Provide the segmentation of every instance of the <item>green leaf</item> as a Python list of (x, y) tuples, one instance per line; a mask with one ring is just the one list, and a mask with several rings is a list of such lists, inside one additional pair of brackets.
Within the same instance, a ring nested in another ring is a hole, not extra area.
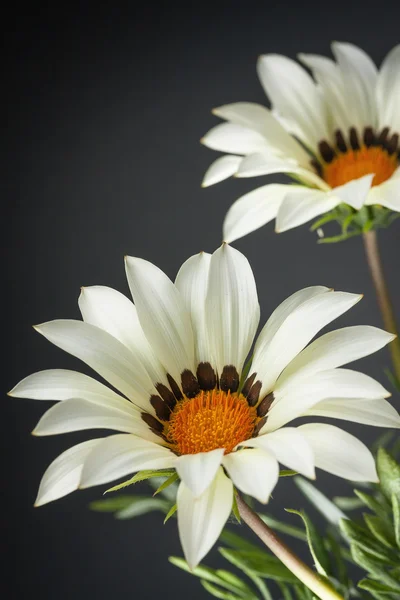
[(167, 477), (171, 477), (175, 472), (175, 470), (143, 470), (138, 473), (130, 479), (109, 489), (104, 492), (104, 494), (111, 492), (117, 491), (123, 488), (128, 486), (148, 479), (154, 477), (161, 477), (159, 476)]
[(224, 600), (238, 600), (243, 599), (243, 596), (239, 596), (230, 592), (224, 590), (211, 583), (206, 580), (201, 580), (202, 585), (208, 593), (217, 598)]
[(340, 523), (340, 528), (344, 535), (350, 542), (353, 548), (354, 545), (368, 552), (381, 561), (389, 564), (393, 559), (393, 553), (384, 547), (379, 543), (372, 536), (368, 529), (347, 519), (343, 519)]
[(238, 523), (241, 524), (241, 519), (237, 503), (236, 494), (234, 494), (233, 497), (232, 511)]
[(295, 514), (301, 517), (304, 523), (306, 529), (307, 539), (310, 551), (314, 560), (315, 566), (318, 573), (327, 577), (330, 570), (329, 558), (325, 549), (322, 538), (319, 535), (315, 527), (304, 511), (299, 511), (291, 509), (284, 509), (290, 513)]
[(327, 538), (327, 543), (330, 554), (334, 559), (336, 567), (335, 571), (338, 581), (343, 586), (344, 590), (347, 590), (349, 586), (349, 577), (346, 566), (344, 561), (343, 550), (344, 550), (340, 545), (336, 537), (332, 531), (328, 531), (326, 536)]
[(353, 497), (335, 497), (332, 499), (333, 503), (341, 509), (350, 511), (353, 510), (358, 509), (363, 506), (363, 502), (358, 498), (357, 498)]
[(293, 597), (288, 586), (284, 584), (279, 584), (279, 588), (282, 594), (283, 598), (283, 600), (293, 600)]
[(148, 497), (142, 497), (136, 496), (134, 501), (130, 505), (119, 511), (115, 515), (116, 518), (122, 520), (129, 519), (134, 517), (141, 516), (150, 512), (156, 511), (160, 511), (164, 513), (168, 512), (170, 504), (165, 500), (156, 498)]
[(215, 575), (221, 579), (225, 584), (230, 586), (229, 590), (230, 589), (239, 590), (245, 594), (251, 593), (252, 591), (247, 584), (234, 574), (228, 571), (221, 569), (215, 570)]
[(382, 497), (374, 497), (359, 490), (355, 489), (354, 492), (363, 503), (372, 511), (378, 515), (383, 519), (385, 519), (389, 522), (391, 521), (388, 517), (390, 513), (390, 505), (384, 496), (380, 495)]
[[(400, 503), (398, 499), (394, 493), (392, 496), (392, 500), (394, 528), (395, 537), (397, 545), (400, 549)], [(400, 561), (400, 556), (399, 559)]]
[(247, 551), (229, 550), (225, 548), (219, 548), (220, 551), (224, 558), (240, 569), (246, 572), (248, 570), (257, 575), (263, 578), (292, 583), (298, 582), (298, 579), (276, 558), (262, 551)]
[(347, 517), (335, 504), (310, 483), (306, 480), (300, 477), (296, 477), (294, 481), (297, 486), (318, 511), (332, 524), (338, 526), (340, 520)]
[(242, 537), (237, 534), (226, 528), (221, 533), (220, 539), (226, 543), (231, 547), (235, 549), (253, 551), (258, 551), (259, 547)]
[(279, 477), (286, 477), (299, 475), (297, 474), (299, 473), (293, 470), (280, 470), (279, 475)]
[(394, 432), (390, 430), (388, 430), (379, 435), (377, 439), (374, 442), (371, 447), (371, 452), (375, 455), (381, 447), (387, 448), (394, 436)]
[(123, 509), (130, 505), (138, 497), (131, 495), (121, 495), (116, 497), (105, 499), (97, 500), (90, 503), (89, 506), (90, 509), (97, 512), (111, 512), (113, 513)]
[(174, 515), (177, 510), (177, 504), (175, 503), (169, 510), (164, 520), (164, 524)]
[(156, 490), (153, 495), (154, 497), (158, 494), (163, 491), (178, 480), (179, 478), (178, 474), (175, 472), (162, 483)]
[(379, 541), (385, 546), (391, 548), (396, 545), (395, 536), (394, 538), (393, 532), (386, 522), (382, 520), (378, 517), (374, 515), (368, 514), (364, 514), (364, 519), (369, 529), (374, 536)]
[(351, 550), (355, 562), (369, 573), (376, 579), (385, 584), (393, 587), (400, 593), (400, 582), (396, 581), (389, 573), (386, 566), (376, 560), (376, 558), (355, 545), (352, 545)]
[(377, 592), (384, 595), (389, 594), (397, 593), (398, 591), (397, 589), (386, 585), (379, 582), (368, 579), (363, 579), (358, 583), (358, 587), (362, 589), (366, 590), (372, 593)]
[(258, 513), (261, 519), (272, 529), (291, 536), (295, 538), (299, 539), (303, 541), (307, 541), (307, 536), (305, 532), (301, 529), (297, 527), (285, 523), (278, 520), (273, 517), (260, 513)]
[(400, 500), (400, 466), (388, 452), (383, 448), (379, 448), (377, 458), (377, 469), (382, 491), (390, 502), (393, 494)]

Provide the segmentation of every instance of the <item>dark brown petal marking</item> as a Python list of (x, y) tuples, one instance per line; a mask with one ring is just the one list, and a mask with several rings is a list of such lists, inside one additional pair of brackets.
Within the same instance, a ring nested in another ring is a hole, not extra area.
[(353, 126), (349, 131), (349, 136), (350, 144), (353, 150), (355, 150), (355, 151), (360, 149), (360, 145), (357, 132), (355, 128)]
[(168, 374), (167, 375), (167, 379), (171, 389), (177, 401), (183, 399), (183, 395), (179, 387), (173, 378)]
[(256, 405), (258, 401), (262, 385), (261, 381), (258, 381), (254, 384), (253, 384), (247, 396), (247, 401), (250, 407), (251, 406), (256, 406)]
[(162, 384), (157, 384), (155, 387), (161, 397), (164, 401), (171, 409), (172, 410), (176, 404), (176, 399), (174, 395), (169, 388)]
[(321, 165), (319, 161), (315, 159), (312, 159), (311, 161), (311, 165), (315, 170), (317, 174), (318, 174), (321, 178), (323, 174), (323, 170)]
[(325, 141), (321, 141), (319, 144), (319, 151), (323, 159), (326, 163), (330, 163), (335, 158), (336, 154), (335, 152), (329, 144)]
[(259, 422), (254, 429), (252, 436), (253, 438), (258, 436), (258, 435), (260, 431), (267, 421), (267, 417), (263, 417)]
[(396, 133), (391, 136), (386, 145), (387, 150), (390, 155), (395, 153), (397, 150), (398, 145), (399, 141), (399, 135)]
[(229, 365), (224, 367), (222, 373), (220, 377), (220, 389), (225, 392), (231, 391), (233, 393), (238, 390), (240, 380), (239, 375), (236, 369), (233, 365)]
[(335, 133), (336, 145), (339, 151), (343, 153), (347, 153), (347, 145), (344, 137), (341, 131), (342, 130), (336, 130)]
[(157, 432), (162, 432), (163, 430), (163, 425), (153, 416), (147, 413), (142, 413), (141, 416), (142, 420), (153, 430)]
[(366, 127), (364, 131), (363, 137), (363, 141), (366, 147), (370, 147), (376, 145), (376, 137), (372, 127)]
[(198, 365), (196, 373), (198, 382), (202, 390), (207, 391), (215, 389), (217, 384), (217, 378), (215, 372), (209, 362), (205, 363), (203, 362)]
[(200, 387), (198, 382), (196, 378), (193, 373), (189, 370), (185, 370), (181, 375), (181, 382), (183, 391), (187, 398), (192, 398), (196, 396), (200, 391)]
[(165, 421), (169, 420), (170, 415), (171, 411), (167, 404), (163, 400), (160, 396), (152, 395), (150, 398), (150, 402), (155, 410), (157, 416), (160, 420)]
[(259, 417), (263, 417), (267, 414), (270, 407), (274, 399), (274, 396), (272, 392), (266, 396), (265, 397), (258, 406), (257, 409), (257, 414)]
[(389, 131), (389, 127), (384, 127), (386, 128), (383, 128), (380, 134), (379, 134), (377, 142), (378, 142), (378, 145), (384, 146), (386, 142), (388, 135)]
[(256, 375), (256, 373), (254, 373), (249, 377), (248, 377), (244, 384), (241, 392), (243, 396), (247, 398), (247, 397), (254, 382)]

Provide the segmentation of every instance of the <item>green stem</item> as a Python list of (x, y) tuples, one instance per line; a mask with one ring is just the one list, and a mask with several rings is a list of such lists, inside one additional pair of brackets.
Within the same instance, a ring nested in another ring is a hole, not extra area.
[(236, 499), (240, 515), (242, 519), (274, 554), (303, 584), (313, 592), (322, 600), (343, 600), (343, 597), (335, 591), (327, 581), (311, 569), (296, 556), (286, 545), (261, 519), (246, 503), (237, 493)]
[(398, 333), (395, 316), (383, 270), (383, 266), (380, 256), (377, 238), (377, 234), (374, 229), (363, 234), (364, 243), (367, 261), (372, 279), (375, 289), (378, 302), (383, 319), (384, 325), (387, 330), (397, 336), (389, 345), (394, 371), (397, 379), (400, 383), (400, 339)]

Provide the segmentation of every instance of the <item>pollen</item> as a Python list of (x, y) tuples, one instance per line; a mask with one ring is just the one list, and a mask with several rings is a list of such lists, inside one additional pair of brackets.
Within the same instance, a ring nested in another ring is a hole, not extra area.
[(202, 391), (193, 398), (186, 398), (177, 403), (165, 428), (164, 433), (165, 438), (170, 444), (172, 450), (179, 454), (192, 454), (211, 451), (220, 448), (225, 448), (225, 454), (232, 452), (236, 445), (252, 436), (256, 424), (260, 421), (255, 407), (250, 407), (245, 397), (240, 394), (233, 393), (217, 389), (209, 391)]
[(323, 170), (322, 174), (325, 181), (333, 188), (344, 184), (352, 180), (360, 178), (365, 175), (375, 173), (372, 183), (373, 186), (378, 185), (389, 179), (397, 167), (397, 159), (396, 154), (389, 154), (383, 147), (377, 146), (368, 147), (363, 145), (358, 150), (349, 150), (344, 153), (337, 154), (330, 163), (322, 165)]

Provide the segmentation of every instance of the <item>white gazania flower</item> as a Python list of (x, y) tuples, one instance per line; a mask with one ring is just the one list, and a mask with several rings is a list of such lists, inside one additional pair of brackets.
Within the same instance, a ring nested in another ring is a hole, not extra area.
[(272, 112), (258, 104), (240, 102), (219, 107), (212, 112), (228, 122), (216, 126), (207, 133), (202, 141), (207, 147), (227, 153), (212, 164), (205, 175), (203, 186), (209, 186), (230, 176), (249, 177), (284, 172), (296, 180), (296, 185), (272, 184), (261, 187), (239, 198), (230, 208), (224, 221), (224, 239), (230, 243), (276, 218), (276, 231), (282, 232), (299, 225), (344, 203), (357, 211), (365, 205), (378, 205), (400, 212), (399, 136), (400, 132), (400, 45), (396, 46), (386, 57), (379, 71), (367, 54), (352, 44), (334, 42), (331, 48), (337, 62), (319, 55), (299, 54), (299, 60), (312, 71), (314, 79), (296, 62), (284, 56), (273, 54), (261, 56), (258, 62), (258, 73), (264, 89), (272, 104)]
[(35, 327), (39, 332), (56, 345), (84, 361), (115, 388), (118, 393), (82, 373), (64, 370), (41, 371), (26, 378), (10, 392), (10, 396), (62, 401), (45, 412), (34, 431), (35, 435), (49, 435), (87, 429), (108, 428), (122, 433), (81, 443), (64, 452), (49, 466), (41, 481), (36, 505), (45, 504), (77, 489), (107, 483), (144, 469), (175, 469), (181, 479), (177, 495), (179, 533), (186, 559), (194, 568), (215, 543), (232, 510), (234, 487), (265, 504), (277, 482), (279, 473), (278, 462), (312, 479), (317, 467), (350, 480), (377, 481), (373, 456), (364, 444), (337, 426), (314, 422), (294, 427), (285, 425), (298, 416), (325, 416), (385, 427), (400, 427), (399, 415), (384, 398), (390, 395), (379, 383), (367, 375), (339, 367), (376, 351), (394, 339), (392, 335), (373, 327), (355, 326), (328, 333), (308, 345), (318, 331), (357, 303), (361, 296), (317, 286), (301, 290), (284, 301), (272, 314), (255, 342), (251, 368), (244, 384), (240, 387), (241, 375), (259, 323), (259, 307), (254, 277), (248, 261), (241, 253), (225, 244), (212, 255), (201, 253), (184, 262), (174, 284), (157, 266), (138, 258), (126, 257), (126, 272), (135, 305), (118, 291), (102, 286), (83, 288), (78, 302), (84, 321), (56, 320)]

